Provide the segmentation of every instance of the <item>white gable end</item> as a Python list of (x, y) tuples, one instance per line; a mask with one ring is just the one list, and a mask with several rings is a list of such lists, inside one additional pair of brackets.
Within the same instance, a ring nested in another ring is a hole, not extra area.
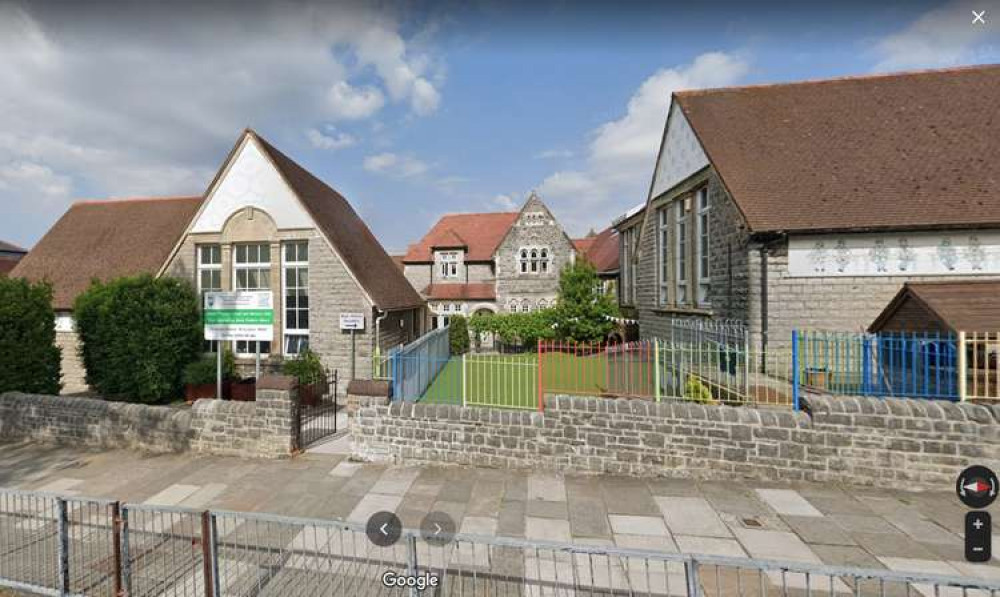
[(228, 218), (238, 210), (251, 206), (266, 212), (272, 218), (279, 229), (297, 229), (314, 227), (313, 221), (281, 176), (254, 141), (247, 136), (229, 166), (217, 182), (191, 229), (191, 233), (214, 233), (221, 232)]
[(658, 196), (709, 164), (708, 158), (689, 123), (677, 103), (673, 102), (670, 109), (669, 123), (657, 162), (657, 166), (652, 187), (652, 198)]

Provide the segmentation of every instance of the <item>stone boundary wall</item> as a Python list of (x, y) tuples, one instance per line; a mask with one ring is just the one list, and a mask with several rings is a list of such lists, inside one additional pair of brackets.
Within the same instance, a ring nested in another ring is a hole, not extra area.
[(364, 399), (352, 424), (353, 456), (362, 460), (399, 463), (451, 463), (522, 469), (536, 469), (643, 476), (833, 482), (870, 484), (905, 481), (908, 487), (952, 488), (959, 471), (973, 462), (995, 468), (1000, 462), (1000, 408), (936, 401), (852, 397), (807, 397), (805, 412), (672, 402), (561, 396), (547, 398), (545, 413), (416, 404), (379, 404), (377, 400)]
[(91, 398), (25, 394), (16, 392), (0, 393), (0, 441), (38, 441), (105, 449), (134, 449), (156, 453), (192, 451), (209, 454), (264, 458), (288, 457), (292, 452), (295, 443), (297, 390), (293, 379), (277, 376), (263, 378), (258, 382), (256, 402), (242, 402), (199, 400), (189, 409), (114, 402)]
[(39, 441), (108, 449), (121, 448), (160, 453), (185, 451), (190, 448), (192, 412), (167, 407), (104, 401), (99, 399), (28, 394), (9, 392), (0, 395), (0, 441)]

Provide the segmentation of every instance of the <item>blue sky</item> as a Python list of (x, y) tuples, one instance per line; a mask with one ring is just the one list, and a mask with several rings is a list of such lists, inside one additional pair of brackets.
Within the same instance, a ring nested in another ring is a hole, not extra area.
[[(0, 1), (0, 129), (0, 238), (30, 247), (75, 199), (201, 193), (244, 126), (251, 126), (350, 199), (389, 251), (405, 251), (442, 213), (513, 209), (535, 188), (573, 235), (607, 226), (616, 215), (645, 199), (671, 91), (685, 88), (773, 82), (1000, 61), (1000, 0), (882, 3), (876, 7), (847, 3), (707, 3), (632, 2), (609, 4), (571, 2), (533, 3), (221, 3), (138, 7), (109, 2), (77, 9), (71, 3)], [(972, 10), (987, 10), (987, 25), (972, 25)]]

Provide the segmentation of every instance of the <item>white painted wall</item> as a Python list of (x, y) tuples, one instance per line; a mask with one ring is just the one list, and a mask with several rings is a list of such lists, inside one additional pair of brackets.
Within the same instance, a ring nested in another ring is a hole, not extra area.
[(221, 232), (226, 220), (238, 210), (250, 206), (263, 210), (274, 219), (276, 226), (281, 229), (313, 228), (313, 222), (278, 172), (267, 159), (255, 141), (246, 138), (229, 170), (223, 173), (208, 201), (192, 227), (192, 233), (208, 233)]
[(1000, 274), (1000, 230), (980, 230), (976, 231), (892, 233), (880, 234), (842, 234), (789, 237), (789, 275), (800, 277), (955, 275)]
[(709, 164), (708, 160), (689, 123), (678, 105), (675, 101), (670, 107), (669, 124), (658, 159), (652, 191), (653, 199)]

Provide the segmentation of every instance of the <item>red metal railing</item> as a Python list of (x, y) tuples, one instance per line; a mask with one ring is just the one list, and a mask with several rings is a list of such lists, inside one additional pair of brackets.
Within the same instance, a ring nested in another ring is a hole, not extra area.
[(541, 341), (538, 346), (539, 380), (539, 409), (543, 408), (543, 394), (573, 394), (607, 396), (655, 397), (657, 381), (657, 351), (654, 341), (640, 341), (624, 343)]

